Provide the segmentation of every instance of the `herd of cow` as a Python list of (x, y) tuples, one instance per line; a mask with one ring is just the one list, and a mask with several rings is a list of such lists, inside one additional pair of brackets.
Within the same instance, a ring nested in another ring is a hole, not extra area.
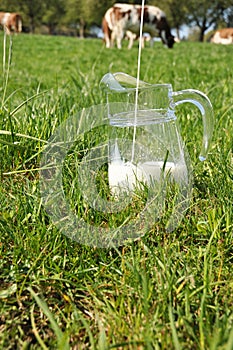
[[(129, 40), (128, 48), (132, 47), (134, 42), (139, 36), (141, 16), (142, 14), (142, 6), (129, 4), (116, 3), (106, 11), (102, 21), (102, 29), (103, 31), (105, 44), (107, 48), (113, 47), (116, 44), (119, 49), (122, 47), (122, 41), (126, 36)], [(172, 34), (165, 13), (160, 8), (153, 6), (145, 6), (143, 14), (143, 32), (148, 34), (152, 41), (154, 37), (160, 37), (163, 44), (169, 48), (172, 48), (176, 40), (176, 39)], [(20, 33), (22, 30), (22, 16), (18, 13), (0, 12), (0, 24), (7, 34), (16, 33)], [(233, 28), (224, 28), (216, 31), (213, 35), (210, 40), (212, 43), (229, 45), (227, 44), (233, 44)], [(143, 36), (142, 47), (144, 46), (144, 42), (148, 37)]]

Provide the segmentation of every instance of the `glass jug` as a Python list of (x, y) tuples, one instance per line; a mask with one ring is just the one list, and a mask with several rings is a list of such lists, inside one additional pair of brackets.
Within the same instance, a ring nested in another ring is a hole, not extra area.
[(147, 188), (148, 198), (147, 205), (151, 207), (151, 215), (156, 219), (162, 211), (170, 210), (170, 217), (166, 229), (172, 231), (182, 218), (191, 198), (192, 182), (192, 168), (190, 158), (181, 137), (175, 113), (176, 106), (185, 102), (189, 102), (197, 106), (202, 115), (203, 127), (203, 142), (199, 158), (202, 162), (206, 158), (213, 132), (214, 122), (212, 106), (207, 96), (199, 91), (191, 89), (173, 92), (171, 84), (151, 84), (140, 81), (124, 73), (119, 72), (114, 74), (106, 73), (101, 80), (101, 86), (105, 89), (107, 96), (107, 105), (110, 128), (109, 145), (108, 178), (111, 194), (117, 199), (121, 201), (124, 196), (128, 197), (137, 194), (138, 189)]

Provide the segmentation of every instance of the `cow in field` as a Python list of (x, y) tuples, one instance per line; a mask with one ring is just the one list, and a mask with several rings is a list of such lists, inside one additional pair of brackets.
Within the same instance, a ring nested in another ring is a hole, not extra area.
[(19, 33), (22, 31), (22, 18), (20, 14), (19, 13), (1, 12), (0, 13), (0, 24), (3, 28), (6, 33), (9, 34), (14, 33), (12, 32)]
[[(123, 4), (121, 3), (117, 3), (107, 10), (103, 18), (102, 23), (102, 27), (104, 35), (106, 46), (108, 48), (113, 46), (116, 39), (118, 49), (122, 48), (121, 47), (121, 43), (127, 31), (134, 33), (138, 36), (140, 29), (140, 23), (142, 7), (141, 5)], [(174, 44), (174, 37), (171, 33), (169, 25), (167, 21), (165, 13), (157, 7), (153, 6), (144, 6), (143, 27), (143, 31), (149, 33), (153, 37), (159, 36), (164, 44), (169, 48), (172, 48)], [(133, 39), (130, 42), (129, 48), (132, 47)]]
[(227, 45), (229, 44), (233, 44), (233, 28), (222, 28), (224, 29), (220, 29), (215, 32), (211, 39), (211, 42), (214, 43), (219, 44), (223, 44)]

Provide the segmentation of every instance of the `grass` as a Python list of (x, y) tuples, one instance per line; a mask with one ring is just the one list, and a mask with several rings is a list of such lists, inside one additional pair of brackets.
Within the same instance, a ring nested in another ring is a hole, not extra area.
[[(232, 59), (233, 47), (198, 43), (180, 43), (172, 50), (166, 50), (157, 42), (154, 48), (147, 47), (142, 54), (141, 79), (149, 82), (172, 83), (174, 90), (189, 88), (199, 89), (208, 95), (213, 104), (215, 115), (215, 131), (208, 159), (203, 164), (198, 161), (202, 135), (201, 119), (197, 110), (189, 105), (181, 105), (177, 109), (181, 130), (194, 166), (194, 190), (190, 207), (180, 226), (170, 233), (165, 232), (162, 223), (157, 223), (140, 239), (117, 248), (105, 249), (86, 246), (72, 240), (61, 233), (52, 222), (43, 207), (39, 189), (39, 171), (41, 155), (47, 141), (61, 123), (84, 108), (103, 103), (106, 97), (99, 88), (99, 81), (106, 72), (124, 71), (136, 77), (137, 69), (137, 46), (130, 50), (106, 50), (98, 39), (79, 40), (75, 38), (23, 35), (13, 36), (8, 82), (3, 70), (1, 83), (0, 136), (1, 186), (0, 197), (0, 348), (7, 349), (188, 349), (231, 350), (233, 345), (233, 282), (232, 273), (233, 251), (233, 160), (232, 156), (233, 110), (233, 70), (229, 63)], [(85, 142), (93, 141), (92, 134), (78, 141), (85, 152)], [(103, 135), (100, 130), (94, 136), (97, 143), (106, 136), (103, 128)], [(10, 42), (8, 38), (7, 42), (6, 69)]]

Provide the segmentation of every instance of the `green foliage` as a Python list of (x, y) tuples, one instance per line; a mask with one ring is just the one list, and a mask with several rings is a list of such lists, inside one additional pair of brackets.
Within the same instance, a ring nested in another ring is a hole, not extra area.
[[(40, 31), (42, 23), (48, 27), (49, 33), (53, 33), (62, 28), (64, 31), (64, 25), (67, 32), (72, 29), (73, 33), (78, 30), (80, 36), (84, 36), (84, 31), (94, 24), (101, 26), (101, 22), (104, 14), (109, 7), (113, 5), (116, 1), (110, 0), (103, 0), (101, 1), (91, 0), (18, 0), (0, 0), (0, 10), (7, 11), (18, 11), (22, 14), (24, 28), (33, 32)], [(218, 25), (231, 26), (232, 20), (232, 0), (217, 0), (213, 1), (207, 0), (193, 0), (188, 2), (184, 0), (160, 0), (160, 2), (153, 0), (148, 0), (144, 4), (159, 6), (166, 14), (172, 28), (178, 29), (184, 24), (191, 26), (198, 26), (200, 31), (199, 40), (202, 41), (206, 30), (213, 26), (217, 27)], [(141, 4), (141, 0), (130, 0), (129, 3)]]
[[(202, 135), (201, 115), (190, 105), (176, 107), (183, 137), (189, 150), (194, 167), (194, 181), (193, 198), (189, 209), (180, 226), (168, 234), (161, 223), (155, 224), (143, 238), (119, 248), (105, 249), (83, 246), (61, 234), (53, 224), (43, 208), (40, 196), (38, 172), (41, 154), (48, 139), (62, 122), (84, 108), (105, 102), (105, 97), (99, 86), (100, 79), (107, 72), (123, 71), (136, 77), (137, 69), (137, 46), (128, 51), (125, 41), (122, 50), (106, 49), (100, 40), (79, 40), (77, 38), (21, 35), (13, 36), (13, 46), (7, 41), (5, 65), (1, 75), (0, 144), (1, 179), (0, 188), (0, 349), (7, 349), (142, 349), (222, 349), (232, 350), (233, 339), (232, 326), (233, 284), (232, 273), (233, 251), (232, 247), (233, 231), (233, 177), (232, 146), (233, 122), (232, 118), (233, 70), (229, 64), (233, 53), (233, 47), (198, 43), (179, 43), (171, 50), (167, 50), (159, 43), (155, 43), (154, 48), (146, 47), (142, 53), (141, 79), (151, 83), (172, 83), (175, 91), (188, 88), (199, 89), (208, 95), (213, 104), (215, 116), (215, 131), (208, 160), (202, 164), (198, 160)], [(101, 140), (102, 135), (99, 130), (84, 137), (84, 150), (94, 133), (96, 142)], [(68, 164), (72, 180), (72, 164)], [(9, 71), (7, 84), (6, 77), (9, 62)]]
[(187, 22), (192, 25), (192, 24), (198, 27), (200, 31), (199, 36), (199, 41), (204, 41), (204, 32), (214, 26), (217, 27), (218, 24), (226, 18), (226, 14), (228, 10), (232, 5), (231, 0), (207, 0), (203, 2), (202, 0), (192, 0), (186, 3)]
[(65, 1), (63, 0), (57, 0), (51, 1), (52, 0), (48, 1), (46, 5), (46, 9), (43, 16), (42, 21), (44, 23), (46, 23), (49, 28), (50, 33), (53, 33), (57, 25), (62, 23), (61, 20), (61, 19), (65, 14)]

